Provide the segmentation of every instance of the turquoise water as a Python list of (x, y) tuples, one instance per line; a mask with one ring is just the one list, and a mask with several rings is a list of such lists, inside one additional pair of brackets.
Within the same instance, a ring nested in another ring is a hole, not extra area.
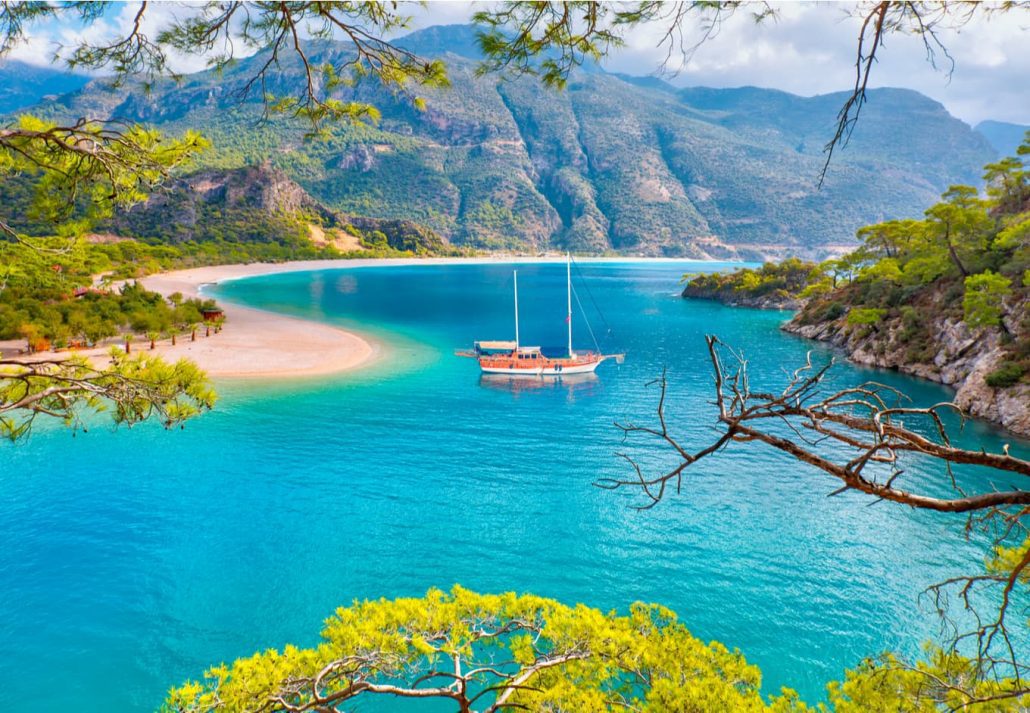
[[(677, 278), (696, 264), (590, 264), (580, 266), (591, 294), (579, 290), (589, 312), (594, 297), (608, 321), (591, 320), (605, 349), (627, 352), (625, 365), (604, 363), (596, 379), (569, 383), (486, 381), (472, 362), (452, 355), (476, 339), (511, 338), (511, 266), (383, 267), (282, 275), (227, 283), (216, 290), (219, 297), (369, 331), (386, 343), (388, 356), (373, 368), (341, 377), (269, 384), (223, 383), (219, 408), (181, 430), (96, 428), (85, 434), (39, 429), (27, 443), (0, 449), (0, 686), (20, 710), (132, 711), (154, 709), (168, 687), (216, 663), (277, 645), (314, 642), (324, 616), (355, 598), (412, 595), (458, 582), (475, 590), (519, 590), (621, 610), (634, 600), (660, 601), (676, 610), (696, 635), (738, 647), (763, 670), (768, 691), (786, 684), (817, 700), (828, 682), (866, 655), (890, 648), (910, 652), (938, 630), (935, 618), (917, 599), (924, 587), (947, 576), (975, 571), (983, 557), (983, 546), (963, 540), (961, 520), (882, 504), (854, 495), (827, 498), (835, 483), (764, 448), (737, 446), (692, 469), (682, 494), (645, 513), (633, 509), (635, 494), (596, 489), (594, 479), (627, 473), (613, 452), (624, 448), (613, 420), (648, 420), (657, 394), (643, 385), (668, 366), (670, 417), (685, 444), (709, 438), (711, 382), (703, 336), (712, 331), (749, 354), (755, 382), (783, 383), (782, 365), (799, 363), (810, 348), (820, 360), (830, 352), (776, 330), (787, 315), (678, 299)], [(523, 265), (519, 267), (523, 343), (564, 343), (564, 265)], [(875, 375), (928, 403), (949, 397), (935, 385), (843, 365), (836, 383), (854, 383)], [(963, 439), (996, 448), (1002, 437), (974, 423)], [(924, 464), (914, 464), (907, 476), (914, 484), (940, 478)], [(663, 453), (635, 450), (648, 464), (662, 465)], [(581, 320), (577, 319), (578, 346), (592, 344)]]

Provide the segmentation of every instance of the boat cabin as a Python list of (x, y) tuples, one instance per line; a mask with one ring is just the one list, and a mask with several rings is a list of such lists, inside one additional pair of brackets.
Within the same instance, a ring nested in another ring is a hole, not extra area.
[(478, 341), (473, 344), (476, 356), (503, 356), (510, 357), (516, 355), (519, 360), (530, 360), (546, 358), (541, 347), (537, 346), (525, 346), (519, 345), (514, 341)]
[(518, 346), (516, 341), (506, 341), (496, 340), (494, 341), (478, 341), (474, 342), (474, 350), (477, 355), (486, 355), (509, 354), (515, 351)]

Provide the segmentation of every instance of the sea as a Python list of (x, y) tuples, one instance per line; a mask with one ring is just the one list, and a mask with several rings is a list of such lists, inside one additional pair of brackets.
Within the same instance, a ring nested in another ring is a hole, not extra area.
[[(168, 690), (216, 664), (289, 643), (314, 645), (326, 616), (357, 599), (412, 596), (457, 584), (482, 592), (519, 591), (624, 613), (633, 601), (658, 602), (673, 609), (696, 637), (724, 642), (762, 669), (765, 692), (791, 686), (809, 701), (824, 700), (826, 684), (870, 655), (890, 650), (913, 656), (943, 632), (926, 587), (948, 577), (980, 571), (988, 549), (982, 536), (965, 533), (963, 517), (918, 511), (848, 492), (828, 498), (839, 484), (823, 473), (763, 445), (736, 443), (686, 469), (681, 485), (651, 509), (639, 489), (600, 489), (603, 480), (634, 477), (625, 453), (654, 475), (677, 464), (669, 446), (624, 434), (616, 423), (655, 424), (661, 374), (668, 381), (665, 408), (671, 434), (686, 448), (701, 448), (716, 439), (713, 374), (704, 336), (714, 335), (745, 357), (754, 391), (782, 389), (794, 367), (836, 359), (827, 390), (872, 380), (897, 388), (923, 406), (950, 399), (947, 388), (894, 373), (858, 368), (827, 347), (780, 331), (788, 312), (747, 309), (679, 297), (684, 273), (730, 269), (732, 264), (658, 261), (575, 263), (574, 345), (625, 354), (625, 362), (606, 361), (592, 378), (489, 378), (472, 361), (454, 354), (476, 340), (513, 338), (512, 271), (518, 271), (522, 344), (559, 347), (566, 342), (565, 265), (549, 263), (425, 265), (347, 268), (240, 279), (208, 290), (215, 298), (357, 330), (379, 343), (380, 357), (369, 367), (331, 377), (260, 381), (220, 381), (217, 409), (172, 431), (154, 424), (114, 429), (102, 418), (85, 432), (40, 424), (25, 442), (0, 445), (0, 690), (19, 711), (148, 711), (158, 708)], [(1029, 456), (1028, 444), (974, 420), (956, 436), (958, 443)], [(928, 460), (911, 460), (902, 479), (909, 489), (947, 493), (948, 475)], [(989, 488), (989, 472), (957, 469), (960, 485)], [(405, 711), (395, 700), (368, 701), (360, 710)]]

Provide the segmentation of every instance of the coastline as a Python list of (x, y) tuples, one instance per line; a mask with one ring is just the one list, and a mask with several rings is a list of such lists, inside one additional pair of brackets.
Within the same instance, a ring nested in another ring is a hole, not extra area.
[[(223, 300), (218, 305), (224, 310), (226, 321), (222, 331), (205, 338), (205, 328), (200, 328), (195, 342), (187, 335), (180, 335), (174, 347), (168, 338), (160, 339), (152, 351), (144, 338), (136, 337), (132, 352), (156, 355), (173, 360), (187, 358), (193, 361), (212, 378), (252, 379), (313, 377), (342, 373), (370, 366), (384, 356), (384, 345), (366, 335), (315, 321), (254, 308)], [(205, 298), (203, 287), (249, 277), (314, 270), (433, 265), (548, 263), (565, 261), (562, 255), (525, 256), (509, 255), (492, 255), (472, 258), (370, 258), (313, 260), (276, 263), (227, 264), (158, 273), (139, 279), (141, 285), (166, 297), (177, 292), (188, 298)], [(114, 342), (103, 347), (32, 355), (39, 357), (84, 356), (103, 367)], [(723, 262), (665, 258), (593, 257), (579, 258), (581, 262)], [(0, 343), (0, 351), (17, 360), (25, 357), (8, 353), (24, 342)]]
[[(223, 300), (219, 302), (227, 319), (220, 333), (205, 338), (203, 328), (199, 329), (196, 341), (191, 341), (189, 335), (180, 335), (175, 347), (165, 338), (152, 352), (141, 344), (140, 350), (172, 359), (188, 358), (214, 378), (257, 379), (272, 377), (305, 377), (340, 373), (371, 364), (382, 354), (382, 346), (367, 337), (319, 322), (254, 308)], [(275, 266), (256, 264), (213, 266), (154, 274), (138, 280), (142, 286), (166, 297), (177, 292), (188, 298), (203, 298), (203, 286), (230, 280), (283, 271), (266, 269)]]
[[(794, 298), (772, 299), (736, 295), (730, 290), (691, 290), (689, 284), (682, 293), (682, 298), (714, 301), (731, 307), (792, 311), (791, 318), (779, 326), (781, 331), (805, 339), (820, 342), (840, 351), (848, 362), (862, 366), (891, 370), (915, 378), (940, 384), (952, 390), (952, 401), (967, 415), (981, 419), (1022, 439), (1030, 438), (1030, 386), (1019, 384), (997, 389), (988, 384), (987, 377), (1001, 365), (1005, 357), (998, 333), (977, 333), (963, 322), (943, 313), (930, 317), (933, 359), (914, 360), (909, 355), (909, 346), (902, 336), (907, 328), (900, 317), (889, 318), (878, 329), (865, 331), (849, 328), (844, 315), (808, 323), (801, 319), (808, 301)], [(1009, 333), (1019, 332), (1018, 320), (1010, 319)], [(1026, 310), (1015, 308), (1012, 314), (1021, 314)]]

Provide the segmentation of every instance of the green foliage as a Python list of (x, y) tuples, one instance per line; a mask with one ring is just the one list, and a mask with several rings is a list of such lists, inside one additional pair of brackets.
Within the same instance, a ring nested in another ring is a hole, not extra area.
[(902, 281), (903, 275), (896, 258), (884, 258), (862, 269), (859, 275), (859, 280), (872, 281), (881, 281), (898, 283)]
[(207, 671), (204, 682), (190, 682), (171, 691), (165, 709), (176, 712), (282, 710), (273, 700), (281, 695), (292, 705), (328, 711), (350, 710), (375, 695), (450, 701), (451, 709), (474, 710), (593, 711), (624, 709), (647, 711), (805, 711), (790, 691), (768, 702), (761, 696), (759, 670), (718, 643), (706, 644), (691, 635), (671, 611), (655, 605), (634, 604), (624, 617), (579, 605), (573, 607), (533, 595), (480, 595), (456, 586), (449, 594), (433, 589), (422, 598), (356, 602), (328, 618), (318, 646), (265, 651)]
[(986, 375), (985, 380), (986, 384), (993, 388), (1008, 388), (1018, 383), (1027, 372), (1023, 365), (1019, 363), (1011, 361), (1005, 361), (1000, 364), (998, 368)]
[(805, 299), (828, 294), (834, 289), (832, 278), (828, 276), (813, 282), (803, 289), (799, 294), (801, 298)]
[(953, 186), (941, 196), (944, 200), (928, 209), (926, 226), (931, 248), (946, 251), (962, 275), (966, 275), (976, 267), (976, 262), (988, 246), (995, 223), (987, 213), (988, 203), (979, 198), (977, 189), (970, 186)]
[(906, 345), (905, 358), (913, 363), (932, 362), (938, 347), (928, 327), (941, 317), (961, 318), (974, 329), (1001, 329), (1005, 334), (1001, 342), (1009, 365), (993, 378), (997, 383), (1009, 385), (1030, 369), (1030, 324), (1020, 325), (1018, 310), (1030, 300), (1030, 215), (1027, 211), (1027, 174), (1024, 157), (1030, 156), (1030, 136), (1016, 156), (987, 166), (988, 199), (984, 199), (970, 186), (953, 186), (926, 213), (926, 220), (886, 221), (857, 231), (863, 246), (840, 261), (857, 269), (857, 279), (845, 285), (838, 277), (839, 263), (823, 263), (825, 275), (838, 284), (831, 293), (817, 288), (806, 295), (810, 300), (798, 319), (807, 325), (839, 318), (840, 304), (849, 309), (847, 323), (853, 326), (871, 326), (887, 319), (902, 328), (881, 330), (885, 338), (893, 334)]
[(729, 302), (740, 300), (759, 300), (763, 298), (792, 299), (826, 291), (829, 286), (820, 266), (794, 258), (790, 258), (779, 263), (766, 263), (757, 270), (746, 268), (727, 273), (704, 273), (683, 275), (688, 284), (683, 292), (684, 296), (716, 298)]
[(859, 308), (853, 307), (848, 311), (846, 322), (849, 326), (868, 326), (878, 324), (888, 311), (884, 309), (872, 308)]
[(1017, 155), (1003, 158), (997, 162), (985, 166), (984, 180), (986, 181), (988, 194), (993, 201), (1003, 212), (1012, 213), (1022, 210), (1030, 199), (1030, 174), (1021, 157), (1030, 154), (1024, 147), (1030, 146), (1030, 131), (1021, 148), (1017, 147)]
[(86, 429), (90, 414), (108, 412), (115, 424), (132, 425), (156, 415), (167, 428), (179, 424), (214, 406), (216, 397), (204, 373), (191, 362), (183, 360), (170, 364), (160, 359), (142, 355), (130, 357), (112, 348), (109, 367), (99, 368), (78, 357), (60, 361), (26, 363), (0, 362), (0, 437), (16, 440), (29, 432), (38, 414), (59, 418), (69, 427)]
[(992, 247), (996, 250), (1011, 250), (1024, 247), (1030, 245), (1030, 214), (1025, 213), (1021, 213), (1007, 226), (998, 233), (994, 240)]
[(921, 286), (932, 284), (940, 278), (948, 274), (953, 267), (945, 251), (935, 251), (913, 256), (904, 264), (903, 273), (905, 284)]
[(965, 280), (965, 294), (963, 300), (963, 307), (966, 323), (975, 328), (999, 326), (1003, 314), (1002, 300), (1011, 293), (1011, 280), (1001, 275), (995, 274), (988, 270), (983, 273), (969, 276)]
[(388, 248), (388, 240), (386, 235), (382, 231), (374, 230), (361, 238), (361, 243), (364, 247), (372, 249), (379, 248)]
[[(172, 169), (188, 161), (208, 143), (194, 131), (188, 129), (180, 140), (169, 140), (157, 131), (140, 125), (116, 126), (82, 120), (63, 125), (23, 113), (13, 127), (0, 132), (0, 177), (27, 175), (34, 177), (34, 190), (28, 214), (49, 224), (48, 234), (80, 233), (86, 224), (82, 220), (93, 221), (111, 215), (114, 209), (128, 207), (144, 200), (149, 190), (166, 178)], [(0, 228), (10, 238), (18, 238), (17, 233), (1, 221)]]
[[(78, 242), (71, 244), (59, 239), (31, 243), (0, 243), (0, 276), (7, 276), (0, 281), (0, 339), (26, 338), (30, 345), (46, 342), (50, 347), (91, 346), (125, 331), (140, 333), (152, 331), (162, 332), (200, 319), (201, 302), (195, 299), (179, 300), (174, 304), (132, 282), (115, 289), (93, 283), (93, 275), (104, 273), (109, 281), (121, 276), (134, 277), (148, 266), (155, 269), (173, 266), (181, 256), (175, 249), (146, 247), (130, 241), (99, 245)], [(50, 252), (47, 245), (62, 245), (60, 252)]]
[[(936, 713), (947, 710), (968, 710), (980, 713), (1018, 712), (1030, 703), (1030, 696), (1006, 696), (1007, 692), (1021, 689), (1017, 681), (1010, 679), (997, 681), (983, 678), (979, 673), (975, 660), (930, 646), (926, 660), (911, 665), (892, 655), (886, 655), (877, 660), (869, 660), (847, 673), (844, 681), (831, 683), (829, 687), (830, 709), (838, 713), (868, 713), (872, 711), (890, 711), (894, 713)], [(971, 702), (977, 698), (984, 699), (983, 703)]]
[(821, 320), (832, 321), (844, 316), (848, 311), (846, 305), (838, 301), (831, 301), (825, 305), (821, 316)]
[[(891, 654), (866, 661), (828, 686), (828, 703), (809, 708), (789, 688), (766, 700), (760, 693), (760, 673), (740, 655), (715, 642), (705, 644), (691, 635), (671, 611), (655, 605), (633, 604), (627, 615), (607, 614), (580, 604), (573, 607), (532, 595), (480, 595), (457, 586), (449, 593), (431, 589), (425, 597), (358, 602), (340, 609), (326, 621), (321, 642), (309, 649), (290, 645), (280, 650), (270, 649), (207, 670), (203, 681), (191, 681), (171, 690), (163, 709), (169, 713), (229, 713), (259, 710), (351, 710), (377, 696), (411, 698), (412, 710), (437, 710), (432, 699), (449, 702), (450, 709), (496, 713), (513, 707), (537, 712), (635, 710), (656, 713), (724, 711), (791, 713), (869, 713), (876, 711), (927, 713), (958, 709), (992, 713), (1024, 710), (1030, 696), (1005, 696), (1008, 691), (1021, 690), (1019, 680), (984, 678), (972, 659), (931, 646), (924, 660), (911, 664)], [(987, 565), (990, 572), (1011, 572), (1025, 554), (1028, 543), (998, 550)]]

